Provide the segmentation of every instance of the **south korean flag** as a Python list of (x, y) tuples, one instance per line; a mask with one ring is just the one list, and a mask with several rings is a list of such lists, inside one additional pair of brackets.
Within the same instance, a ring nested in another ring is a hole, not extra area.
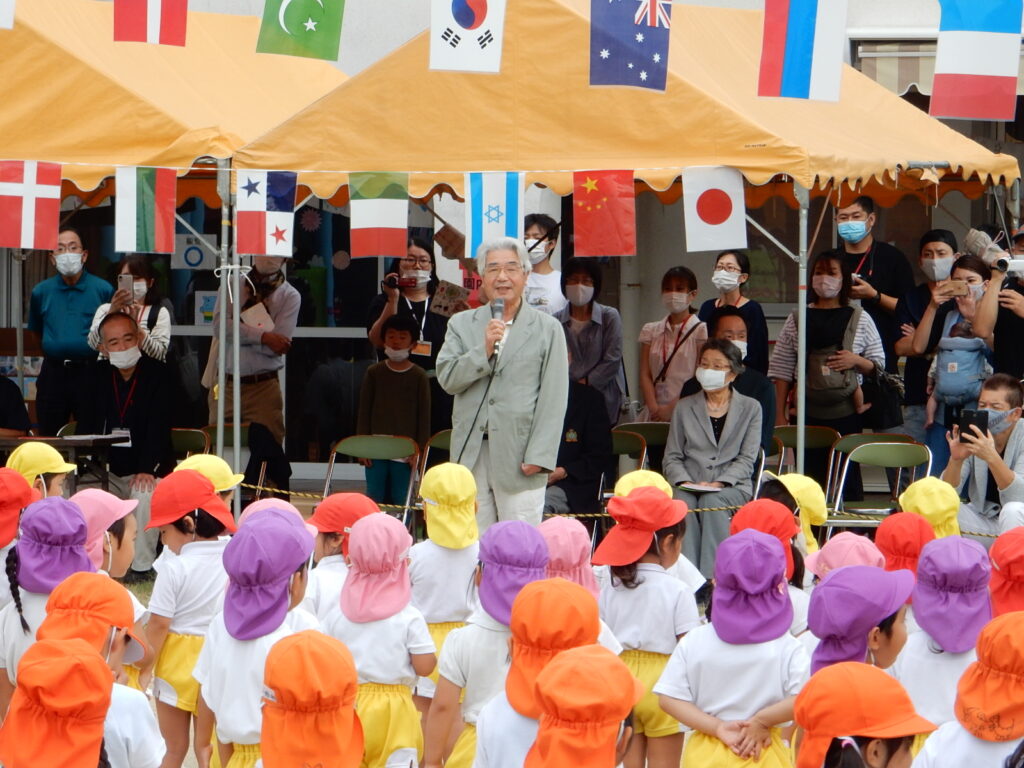
[(489, 73), (500, 72), (506, 0), (431, 0), (430, 69)]

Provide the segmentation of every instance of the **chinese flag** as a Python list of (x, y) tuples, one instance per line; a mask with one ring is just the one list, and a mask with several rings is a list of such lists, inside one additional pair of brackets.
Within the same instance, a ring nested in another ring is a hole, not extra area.
[(636, 255), (635, 203), (633, 174), (631, 170), (616, 171), (583, 171), (574, 173), (573, 209), (574, 219), (574, 249), (576, 257), (628, 256)]

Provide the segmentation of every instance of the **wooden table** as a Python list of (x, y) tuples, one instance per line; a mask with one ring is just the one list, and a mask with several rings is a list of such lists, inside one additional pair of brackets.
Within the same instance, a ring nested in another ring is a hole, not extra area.
[[(0, 453), (6, 458), (14, 449), (28, 441), (44, 442), (63, 454), (69, 462), (78, 466), (83, 464), (98, 476), (103, 490), (109, 490), (109, 475), (108, 460), (110, 447), (131, 440), (127, 435), (85, 435), (56, 438), (47, 437), (0, 438)], [(65, 484), (67, 495), (74, 493), (77, 485), (76, 473), (69, 473), (69, 477)]]

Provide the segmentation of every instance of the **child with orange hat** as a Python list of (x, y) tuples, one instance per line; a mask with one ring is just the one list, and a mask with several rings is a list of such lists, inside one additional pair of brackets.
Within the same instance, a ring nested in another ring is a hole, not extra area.
[(634, 711), (636, 736), (631, 743), (627, 763), (640, 765), (645, 758), (650, 768), (678, 768), (683, 742), (679, 723), (661, 708), (652, 689), (664, 670), (679, 638), (700, 624), (696, 601), (689, 589), (665, 570), (679, 558), (685, 532), (686, 503), (668, 498), (661, 490), (650, 486), (633, 489), (626, 497), (615, 497), (608, 503), (608, 513), (617, 521), (594, 553), (593, 563), (611, 565), (611, 581), (602, 590), (599, 602), (602, 617), (625, 649), (621, 656), (633, 674), (644, 683), (647, 692)]
[(306, 521), (318, 531), (313, 556), (315, 567), (310, 571), (307, 589), (302, 607), (317, 617), (323, 625), (337, 608), (341, 592), (348, 570), (346, 562), (351, 528), (361, 518), (380, 512), (378, 505), (362, 493), (336, 493), (328, 496), (318, 504), (313, 515)]
[[(4, 467), (0, 469), (0, 562), (6, 563), (8, 553), (14, 546), (17, 535), (21, 514), (24, 508), (41, 498), (40, 494), (31, 487), (21, 474), (12, 469)], [(0, 584), (0, 610), (12, 600), (9, 586), (4, 579)]]
[[(906, 569), (917, 575), (918, 563), (923, 547), (936, 538), (933, 528), (923, 516), (907, 512), (898, 512), (885, 517), (876, 531), (874, 542), (885, 558), (884, 570), (891, 571)], [(908, 634), (915, 634), (920, 628), (916, 620), (912, 603), (907, 605), (906, 620)]]
[(347, 645), (355, 660), (360, 685), (356, 703), (365, 734), (363, 766), (369, 768), (407, 765), (418, 762), (422, 754), (423, 739), (419, 716), (411, 697), (418, 677), (429, 675), (436, 663), (435, 648), (422, 613), (410, 604), (411, 589), (408, 571), (408, 552), (413, 540), (403, 524), (391, 515), (379, 513), (361, 519), (352, 526), (349, 542), (350, 571), (342, 588), (339, 609), (328, 620), (325, 631)]
[(730, 534), (734, 535), (742, 530), (753, 529), (777, 537), (782, 544), (786, 555), (786, 574), (787, 588), (793, 608), (793, 622), (789, 632), (796, 637), (807, 630), (807, 615), (809, 608), (810, 596), (803, 588), (805, 571), (803, 554), (796, 545), (796, 537), (801, 533), (797, 519), (789, 509), (781, 503), (767, 499), (757, 499), (746, 504), (737, 511), (730, 524)]
[(261, 747), (263, 768), (293, 768), (298, 765), (325, 768), (359, 768), (364, 753), (364, 735), (360, 720), (355, 711), (358, 683), (356, 667), (351, 653), (339, 640), (315, 630), (304, 630), (277, 641), (267, 655), (264, 674)]
[(108, 764), (103, 746), (104, 723), (111, 700), (113, 673), (96, 650), (82, 639), (39, 640), (27, 650), (18, 667), (18, 684), (0, 732), (0, 760), (6, 768), (35, 768), (54, 766), (62, 768), (90, 768)]
[[(158, 530), (165, 547), (175, 553), (158, 572), (149, 603), (150, 616), (145, 634), (154, 654), (154, 660), (141, 670), (140, 683), (145, 691), (151, 679), (158, 718), (167, 749), (164, 764), (165, 768), (181, 765), (188, 751), (190, 727), (199, 710), (199, 686), (193, 675), (210, 623), (221, 607), (227, 582), (222, 557), (227, 542), (219, 539), (222, 533), (236, 529), (230, 510), (217, 494), (211, 481), (194, 470), (179, 470), (160, 480), (152, 496), (148, 527)], [(194, 747), (197, 755), (207, 745), (195, 740)]]
[(786, 552), (776, 537), (749, 528), (729, 537), (719, 546), (715, 566), (715, 585), (711, 623), (692, 630), (680, 641), (654, 690), (663, 709), (693, 732), (688, 737), (682, 763), (683, 768), (747, 765), (750, 758), (763, 768), (782, 768), (790, 764), (789, 750), (783, 743), (779, 726), (791, 720), (794, 698), (809, 676), (809, 659), (800, 642), (789, 633), (794, 611), (785, 588)]
[(560, 578), (550, 578), (529, 584), (521, 590), (512, 607), (510, 648), (511, 662), (503, 690), (484, 706), (477, 721), (477, 741), (474, 768), (520, 768), (536, 737), (541, 708), (535, 690), (537, 677), (547, 664), (562, 651), (597, 642), (599, 629), (598, 606), (594, 597), (579, 585)]
[(633, 708), (645, 693), (644, 685), (633, 676), (621, 659), (607, 649), (597, 645), (585, 645), (559, 653), (537, 676), (535, 696), (541, 713), (536, 739), (523, 764), (524, 768), (611, 768), (621, 763), (633, 730), (625, 721)]
[[(900, 683), (880, 669), (858, 662), (843, 662), (826, 668), (814, 674), (797, 696), (794, 708), (795, 723), (803, 730), (795, 768), (907, 768), (911, 761), (911, 746), (916, 735), (934, 731), (935, 725), (915, 712), (913, 703)], [(966, 765), (952, 762), (943, 765)]]
[[(549, 556), (544, 538), (535, 527), (523, 521), (503, 521), (490, 526), (481, 537), (478, 557), (480, 562), (474, 579), (480, 603), (467, 621), (467, 625), (449, 633), (440, 657), (438, 684), (424, 728), (425, 739), (423, 768), (440, 768), (443, 757), (445, 768), (470, 768), (475, 755), (476, 723), (483, 706), (502, 690), (509, 665), (508, 643), (513, 602), (521, 590), (530, 583), (544, 578)], [(453, 731), (460, 708), (463, 728), (453, 747), (449, 748), (449, 736)]]
[[(446, 638), (451, 631), (463, 627), (473, 608), (470, 586), (478, 563), (479, 535), (476, 518), (476, 484), (471, 471), (460, 464), (443, 463), (426, 470), (418, 492), (423, 500), (427, 539), (414, 545), (410, 551), (409, 573), (412, 587), (411, 603), (423, 614), (439, 654)], [(436, 668), (429, 676), (421, 678), (416, 686), (414, 700), (421, 713), (426, 715), (436, 687), (438, 672)]]
[(1011, 611), (1024, 611), (1024, 527), (1017, 527), (1000, 535), (993, 544), (989, 552), (992, 566), (991, 583), (990, 585), (994, 615), (998, 616)]
[[(63, 640), (77, 638), (86, 641), (104, 657), (116, 675), (123, 663), (132, 663), (142, 658), (144, 646), (139, 635), (132, 630), (133, 610), (130, 592), (106, 575), (80, 572), (65, 579), (51, 594), (47, 604), (47, 616), (37, 631), (38, 640)], [(104, 724), (104, 739), (107, 756), (113, 768), (158, 768), (166, 751), (152, 708), (146, 696), (138, 690), (116, 683), (112, 687), (111, 702)]]
[(996, 617), (982, 629), (977, 642), (977, 661), (970, 665), (959, 680), (954, 709), (956, 719), (941, 726), (927, 741), (912, 765), (916, 768), (944, 768), (948, 766), (970, 766), (1002, 768), (1018, 748), (1024, 733), (1024, 612), (1017, 611)]
[(309, 558), (313, 551), (314, 539), (299, 517), (284, 509), (274, 507), (257, 511), (223, 548), (223, 565), (229, 579), (221, 610), (211, 622), (192, 676), (200, 685), (200, 709), (196, 732), (197, 744), (209, 745), (214, 718), (220, 759), (225, 768), (253, 768), (260, 758), (261, 714), (264, 669), (268, 652), (278, 640), (307, 627), (292, 621), (292, 610), (300, 604), (304, 593)]

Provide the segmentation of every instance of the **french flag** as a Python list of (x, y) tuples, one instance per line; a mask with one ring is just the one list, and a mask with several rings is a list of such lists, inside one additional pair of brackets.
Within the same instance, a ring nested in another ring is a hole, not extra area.
[(1022, 0), (941, 0), (941, 13), (933, 86), (929, 112), (934, 117), (985, 120), (1013, 121), (1015, 113), (1018, 71), (1021, 47)]
[(782, 97), (828, 101), (839, 101), (845, 40), (848, 0), (766, 0), (761, 63), (757, 95), (767, 97)]

